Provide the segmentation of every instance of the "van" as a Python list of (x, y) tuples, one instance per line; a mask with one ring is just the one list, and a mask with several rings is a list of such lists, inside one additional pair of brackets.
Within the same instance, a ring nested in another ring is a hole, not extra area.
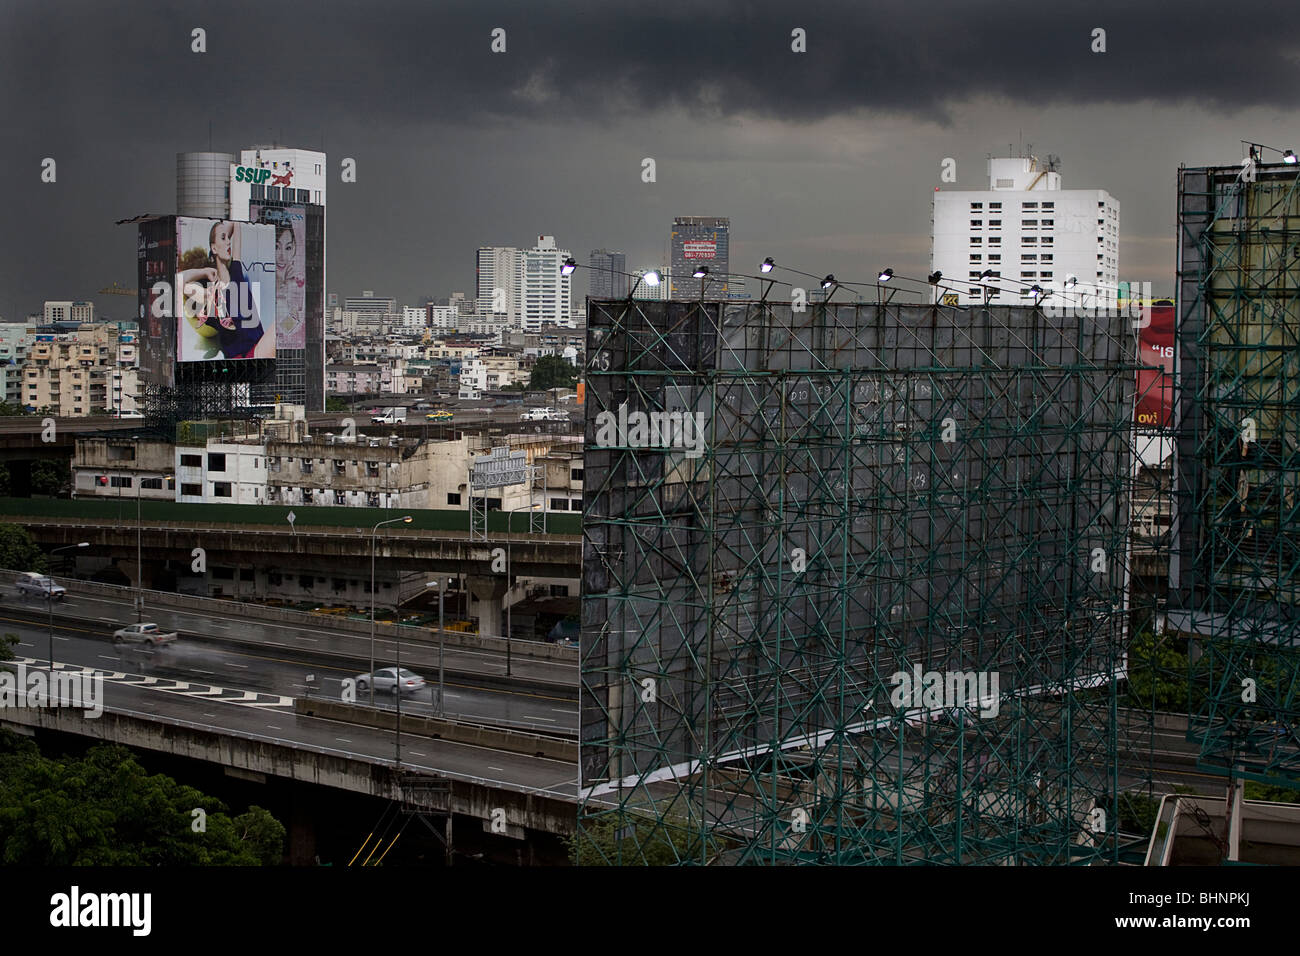
[(45, 575), (35, 572), (23, 572), (17, 578), (16, 587), (19, 594), (25, 597), (31, 595), (44, 599), (62, 601), (66, 594), (66, 589), (54, 583), (52, 579)]
[(372, 423), (377, 424), (392, 425), (400, 423), (405, 423), (407, 419), (407, 409), (404, 407), (389, 407), (384, 409), (381, 413), (372, 416)]

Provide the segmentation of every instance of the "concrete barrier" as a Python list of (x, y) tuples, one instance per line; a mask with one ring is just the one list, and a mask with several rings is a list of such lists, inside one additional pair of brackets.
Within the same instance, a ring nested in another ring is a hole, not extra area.
[[(484, 747), (489, 749), (557, 760), (576, 766), (578, 758), (578, 741), (427, 716), (404, 714), (401, 720), (402, 732), (432, 738)], [(397, 712), (369, 708), (321, 698), (295, 698), (293, 712), (306, 716), (337, 720), (351, 724), (391, 729), (396, 729)]]

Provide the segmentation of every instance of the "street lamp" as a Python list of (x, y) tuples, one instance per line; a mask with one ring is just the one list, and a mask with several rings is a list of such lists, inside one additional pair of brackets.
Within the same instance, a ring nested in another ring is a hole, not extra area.
[[(505, 609), (506, 615), (506, 640), (507, 644), (506, 667), (506, 677), (511, 676), (512, 657), (511, 614), (510, 591), (512, 590), (511, 573), (512, 516), (525, 508), (520, 507), (507, 512), (506, 567), (507, 590), (505, 595), (506, 603)], [(534, 503), (530, 503), (526, 510), (531, 512), (538, 506)], [(544, 512), (546, 502), (543, 499), (542, 506)]]
[[(53, 577), (47, 576), (49, 582), (46, 588), (47, 594), (47, 604), (49, 631), (49, 679), (52, 688), (54, 673), (54, 653), (53, 642), (54, 636), (52, 610)], [(56, 548), (51, 551), (51, 556), (63, 551), (89, 547), (89, 542), (82, 542), (72, 545)]]
[(444, 696), (445, 692), (444, 649), (445, 643), (444, 610), (444, 595), (445, 585), (452, 579), (440, 577), (436, 581), (426, 582), (426, 588), (436, 586), (438, 590), (439, 612), (439, 641), (438, 712), (439, 716), (445, 716)]
[(137, 479), (136, 491), (137, 509), (137, 589), (136, 602), (137, 624), (143, 620), (143, 608), (144, 604), (142, 582), (142, 533), (141, 510), (141, 495), (144, 480), (157, 477), (163, 479), (164, 483), (174, 481), (174, 475), (140, 475)]
[[(371, 591), (372, 595), (370, 621), (370, 668), (369, 677), (370, 705), (374, 705), (375, 663), (375, 556), (377, 536), (377, 531), (380, 526), (395, 523), (409, 523), (413, 521), (413, 516), (408, 516), (378, 521), (372, 529), (371, 568)], [(400, 669), (397, 675), (398, 681), (398, 696), (400, 702)]]

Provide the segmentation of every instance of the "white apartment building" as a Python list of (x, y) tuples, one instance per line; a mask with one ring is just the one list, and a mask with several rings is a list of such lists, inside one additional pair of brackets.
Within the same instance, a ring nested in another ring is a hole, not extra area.
[(423, 329), (426, 325), (428, 316), (426, 308), (420, 308), (405, 306), (402, 311), (401, 327), (409, 329)]
[(190, 503), (251, 504), (266, 504), (267, 473), (266, 448), (263, 444), (209, 440), (205, 447), (177, 446), (175, 450), (176, 501)]
[(632, 298), (639, 300), (659, 301), (667, 299), (670, 286), (670, 272), (666, 266), (660, 266), (653, 269), (660, 274), (660, 282), (656, 285), (650, 285), (643, 278), (646, 272), (651, 270), (642, 269), (635, 272), (636, 277), (641, 277), (639, 283), (635, 277), (629, 281), (636, 287)]
[(519, 280), (520, 325), (524, 331), (538, 331), (544, 323), (567, 324), (571, 317), (571, 276), (562, 275), (561, 270), (564, 260), (570, 256), (570, 251), (557, 249), (554, 236), (539, 236), (535, 248), (522, 251)]
[(517, 247), (479, 247), (476, 258), (477, 294), (476, 312), (486, 315), (504, 316), (509, 325), (517, 325), (519, 320), (519, 285), (522, 254)]
[[(1100, 302), (1114, 302), (1117, 293), (1120, 203), (1104, 189), (1063, 189), (1060, 173), (1034, 157), (989, 158), (987, 190), (942, 189), (933, 194), (931, 270), (943, 273), (933, 296), (957, 293), (959, 304), (982, 303), (986, 292), (975, 283), (992, 287), (991, 301), (1000, 304), (1030, 303), (1032, 285), (1057, 293), (1056, 305), (1093, 307)], [(985, 270), (993, 276), (980, 279)]]

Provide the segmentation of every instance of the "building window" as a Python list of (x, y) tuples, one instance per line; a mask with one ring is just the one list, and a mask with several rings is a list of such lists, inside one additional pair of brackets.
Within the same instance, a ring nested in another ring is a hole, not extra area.
[(983, 220), (979, 219), (971, 219), (970, 222), (970, 227), (972, 230), (981, 229), (983, 225)]
[(461, 505), (461, 497), (460, 493), (447, 493), (447, 505)]
[(214, 497), (224, 498), (228, 498), (232, 497), (232, 487), (230, 482), (213, 482), (212, 488)]
[(193, 454), (181, 454), (181, 467), (189, 467), (202, 468), (202, 459), (201, 455)]
[(977, 211), (981, 211), (983, 208), (983, 202), (970, 202), (970, 209), (972, 212)]
[(1001, 257), (1000, 253), (991, 253), (988, 257), (988, 261), (990, 264), (997, 263), (1001, 263)]
[(1002, 208), (1002, 202), (989, 202), (989, 211), (1000, 211)]
[(201, 485), (193, 483), (182, 483), (181, 488), (181, 496), (202, 497), (202, 489)]
[(550, 498), (550, 507), (552, 511), (568, 511), (568, 500), (564, 498)]
[(334, 505), (346, 505), (346, 492), (337, 489), (334, 493)]
[(584, 481), (584, 468), (572, 468), (570, 471), (570, 480), (576, 482)]
[(334, 473), (337, 475), (344, 475), (346, 471), (345, 461), (341, 460), (333, 460), (334, 468)]
[(314, 584), (314, 577), (311, 575), (299, 575), (299, 586), (304, 589), (311, 590)]
[(301, 471), (302, 474), (311, 474), (313, 471), (313, 464), (312, 460), (304, 458), (300, 463)]
[(309, 488), (302, 488), (300, 492), (302, 502), (305, 504), (310, 504), (313, 499), (313, 490)]
[(555, 597), (569, 597), (569, 585), (564, 585), (552, 584), (550, 587), (550, 596)]
[(970, 264), (978, 264), (982, 262), (982, 254), (971, 254), (969, 258)]
[(990, 228), (1000, 228), (1002, 225), (1002, 221), (999, 219), (991, 219), (989, 223)]
[(1044, 211), (1054, 210), (1054, 201), (1043, 201), (1040, 208)]
[(223, 453), (208, 453), (208, 471), (213, 472), (225, 472), (226, 468), (226, 455)]
[(1042, 228), (1046, 229), (1050, 229), (1054, 227), (1054, 219), (1048, 218), (1041, 220), (1041, 224)]
[(1022, 202), (1022, 211), (1032, 211), (1037, 212), (1038, 208), (1038, 202)]
[(163, 480), (160, 476), (159, 478), (145, 478), (141, 480), (141, 489), (158, 490), (162, 490), (163, 486)]
[(1038, 219), (1022, 219), (1021, 226), (1026, 229), (1037, 228), (1038, 224)]
[(1026, 254), (1022, 254), (1021, 259), (1022, 263), (1037, 263), (1037, 254), (1033, 253), (1028, 253)]

